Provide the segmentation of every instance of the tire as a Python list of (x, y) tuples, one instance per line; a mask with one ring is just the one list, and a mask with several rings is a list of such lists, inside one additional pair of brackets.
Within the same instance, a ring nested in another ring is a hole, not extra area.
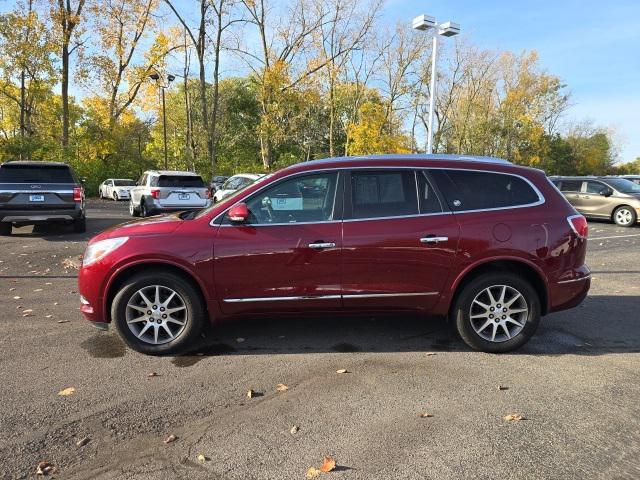
[[(486, 274), (476, 277), (464, 286), (457, 298), (452, 314), (457, 332), (465, 343), (473, 349), (490, 353), (501, 353), (516, 350), (526, 343), (534, 334), (539, 324), (541, 315), (540, 300), (536, 291), (528, 281), (519, 276), (506, 272)], [(506, 300), (506, 305), (501, 304), (502, 286), (506, 287), (502, 300)], [(499, 312), (504, 315), (494, 315), (505, 308), (510, 308), (511, 312)], [(489, 288), (494, 299), (493, 305), (487, 293)], [(479, 305), (492, 305), (493, 311)], [(510, 331), (510, 336), (505, 332), (505, 328)], [(526, 311), (517, 311), (526, 308)], [(490, 340), (493, 334), (494, 340)]]
[(612, 216), (614, 223), (619, 226), (624, 227), (631, 227), (635, 225), (637, 220), (637, 215), (634, 208), (624, 205), (615, 209)]
[[(171, 355), (184, 352), (194, 345), (203, 327), (205, 316), (204, 304), (197, 290), (189, 281), (178, 275), (169, 272), (155, 271), (137, 275), (129, 279), (121, 286), (112, 303), (111, 310), (111, 317), (116, 329), (123, 340), (133, 349), (141, 353), (153, 355)], [(160, 300), (155, 311), (150, 309), (146, 312), (152, 312), (152, 317), (143, 312), (148, 306), (138, 293), (141, 289), (148, 301), (156, 302), (154, 286), (160, 286)], [(160, 314), (160, 308), (177, 309), (183, 304), (183, 309), (173, 312), (174, 320), (183, 321), (183, 325), (165, 319), (157, 318)], [(167, 305), (160, 307), (168, 298), (172, 291), (176, 293)], [(171, 339), (167, 332), (168, 327), (176, 337)], [(137, 308), (128, 306), (132, 304), (142, 306), (142, 312)], [(136, 322), (130, 321), (142, 317), (146, 319)], [(149, 317), (156, 322), (148, 322)], [(156, 337), (159, 343), (153, 344)], [(158, 336), (154, 337), (156, 331)]]
[(144, 218), (149, 216), (149, 212), (145, 201), (142, 198), (140, 205), (140, 216)]
[(12, 232), (12, 224), (8, 222), (0, 222), (0, 235), (3, 236), (10, 236)]
[(104, 198), (102, 190), (102, 188), (100, 188), (99, 191), (99, 199), (103, 199)]
[(116, 192), (114, 192), (112, 196), (114, 201), (118, 202), (116, 201), (118, 201), (118, 196)]
[(73, 231), (77, 233), (82, 233), (86, 232), (86, 217), (82, 217), (74, 220), (73, 225)]
[(129, 212), (132, 217), (138, 217), (140, 214), (139, 210), (135, 208), (134, 204), (132, 199), (130, 199), (129, 206)]

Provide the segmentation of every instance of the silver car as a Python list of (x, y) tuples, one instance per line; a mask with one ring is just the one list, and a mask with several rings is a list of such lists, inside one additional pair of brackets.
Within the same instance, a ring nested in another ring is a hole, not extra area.
[(152, 170), (144, 172), (137, 184), (130, 191), (129, 211), (132, 216), (140, 216), (144, 217), (155, 214), (167, 212), (200, 209), (208, 207), (211, 203), (209, 190), (205, 185), (202, 178), (193, 172), (179, 171)]

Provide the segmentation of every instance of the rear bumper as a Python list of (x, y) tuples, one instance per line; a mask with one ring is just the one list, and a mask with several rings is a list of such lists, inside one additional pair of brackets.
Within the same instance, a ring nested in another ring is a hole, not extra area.
[(7, 222), (19, 224), (32, 224), (56, 221), (70, 221), (84, 217), (84, 210), (78, 204), (74, 209), (30, 210), (4, 210), (0, 209), (0, 222)]
[(199, 205), (164, 205), (160, 204), (158, 200), (154, 200), (148, 204), (149, 210), (153, 212), (173, 212), (191, 210), (198, 210), (206, 208), (211, 205), (210, 199), (203, 204)]
[(570, 276), (566, 276), (553, 282), (550, 286), (550, 305), (549, 312), (554, 312), (573, 308), (579, 305), (586, 297), (590, 288), (591, 280), (591, 273), (588, 266), (585, 265), (573, 271)]

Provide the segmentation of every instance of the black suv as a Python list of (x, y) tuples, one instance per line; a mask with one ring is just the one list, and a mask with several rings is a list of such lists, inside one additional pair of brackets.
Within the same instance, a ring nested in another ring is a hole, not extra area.
[(12, 225), (18, 226), (57, 222), (71, 223), (75, 232), (82, 232), (86, 231), (85, 200), (84, 189), (69, 166), (63, 163), (31, 161), (11, 161), (0, 165), (0, 235), (11, 235)]

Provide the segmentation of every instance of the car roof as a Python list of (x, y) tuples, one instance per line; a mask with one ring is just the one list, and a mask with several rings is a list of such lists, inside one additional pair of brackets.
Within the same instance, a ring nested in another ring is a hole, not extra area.
[(373, 155), (346, 156), (321, 159), (304, 162), (307, 165), (316, 165), (325, 163), (348, 162), (354, 162), (370, 160), (403, 161), (416, 160), (471, 161), (488, 163), (511, 164), (508, 160), (490, 156), (463, 155), (451, 154), (375, 154)]
[(255, 179), (254, 180), (262, 177), (266, 174), (262, 174), (244, 173), (241, 173), (233, 175), (233, 177), (243, 177), (253, 179)]
[(67, 167), (71, 166), (62, 162), (40, 161), (32, 161), (18, 160), (16, 161), (8, 161), (1, 164), (0, 165), (1, 166), (11, 165), (12, 166), (16, 165), (21, 166), (48, 166)]
[(149, 170), (145, 173), (149, 174), (168, 175), (194, 176), (200, 176), (198, 173), (186, 171), (182, 171), (160, 170)]

